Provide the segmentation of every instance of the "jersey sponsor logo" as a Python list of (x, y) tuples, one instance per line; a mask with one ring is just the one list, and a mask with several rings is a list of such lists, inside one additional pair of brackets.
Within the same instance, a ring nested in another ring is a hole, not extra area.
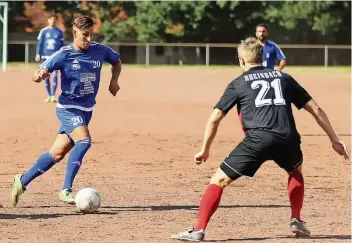
[(270, 53), (266, 53), (266, 58), (270, 58)]
[(77, 59), (74, 59), (73, 63), (72, 61), (72, 67), (71, 65), (72, 70), (77, 70), (81, 68), (81, 67)]
[(80, 73), (80, 79), (81, 85), (80, 94), (83, 95), (94, 94), (94, 86), (92, 82), (95, 82), (96, 80), (96, 73)]

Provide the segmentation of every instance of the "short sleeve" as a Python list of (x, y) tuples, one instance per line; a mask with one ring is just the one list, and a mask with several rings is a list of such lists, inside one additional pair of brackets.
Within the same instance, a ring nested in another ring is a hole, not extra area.
[(59, 70), (61, 67), (64, 61), (65, 56), (61, 48), (60, 50), (59, 50), (51, 55), (49, 58), (40, 65), (40, 68), (43, 68), (48, 69), (48, 70), (50, 73), (56, 70)]
[(292, 102), (297, 108), (299, 110), (309, 101), (313, 98), (311, 96), (296, 80), (289, 76), (290, 81), (292, 90), (293, 92), (292, 98)]
[(286, 58), (283, 52), (279, 46), (275, 44), (275, 48), (276, 56), (278, 60), (285, 60)]
[(222, 111), (226, 114), (235, 106), (238, 100), (236, 89), (234, 86), (233, 82), (231, 82), (227, 87), (218, 103), (216, 104), (214, 108), (216, 108)]
[(105, 61), (111, 64), (112, 65), (116, 64), (120, 57), (120, 54), (111, 48), (107, 46), (103, 45), (102, 45), (104, 53), (104, 61)]

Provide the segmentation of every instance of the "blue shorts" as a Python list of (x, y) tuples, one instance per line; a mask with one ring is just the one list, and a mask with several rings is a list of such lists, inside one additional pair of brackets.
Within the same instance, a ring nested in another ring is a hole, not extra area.
[(56, 108), (56, 113), (61, 125), (58, 132), (59, 134), (63, 134), (64, 133), (68, 135), (76, 128), (84, 125), (88, 126), (92, 116), (92, 111), (84, 111), (77, 109)]

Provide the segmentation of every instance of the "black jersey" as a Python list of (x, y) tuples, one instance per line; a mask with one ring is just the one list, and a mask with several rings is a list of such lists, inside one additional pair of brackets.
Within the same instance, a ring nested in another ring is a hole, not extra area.
[(220, 100), (214, 107), (221, 110), (226, 114), (237, 104), (238, 113), (241, 117), (242, 123), (244, 130), (259, 129), (275, 133), (281, 136), (286, 137), (297, 133), (295, 122), (293, 115), (291, 102), (300, 110), (308, 101), (312, 99), (306, 90), (302, 87), (288, 74), (278, 71), (274, 71), (261, 66), (252, 68), (234, 80), (229, 84)]

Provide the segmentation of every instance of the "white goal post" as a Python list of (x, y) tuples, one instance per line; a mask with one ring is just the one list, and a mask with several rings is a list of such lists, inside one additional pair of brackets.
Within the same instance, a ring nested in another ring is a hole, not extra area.
[(5, 72), (7, 68), (7, 51), (8, 33), (8, 2), (0, 2), (0, 10), (2, 10), (4, 11), (0, 11), (0, 20), (2, 23), (2, 46), (2, 56), (1, 60), (2, 64), (2, 68), (3, 72)]

